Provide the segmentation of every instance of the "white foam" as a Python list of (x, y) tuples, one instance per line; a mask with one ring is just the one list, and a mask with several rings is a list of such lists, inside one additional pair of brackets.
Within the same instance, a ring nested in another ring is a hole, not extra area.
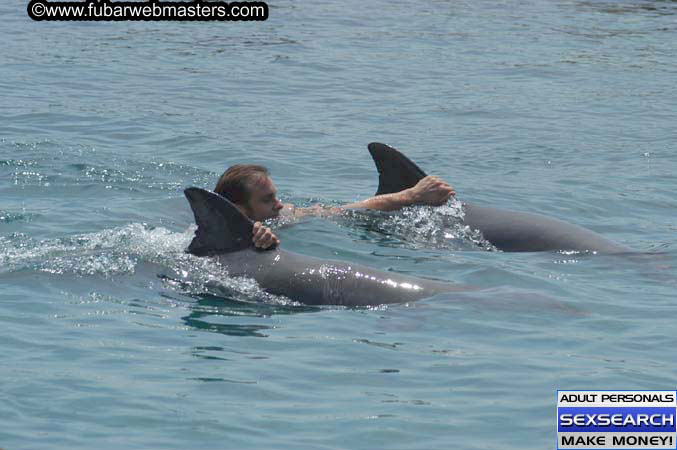
[(100, 276), (107, 278), (135, 274), (140, 263), (154, 263), (162, 273), (155, 274), (162, 278), (167, 288), (189, 294), (207, 293), (219, 296), (226, 295), (242, 301), (261, 301), (277, 304), (294, 304), (289, 299), (264, 292), (253, 278), (231, 277), (215, 258), (200, 258), (184, 252), (194, 235), (195, 225), (182, 232), (174, 232), (162, 227), (153, 227), (140, 223), (133, 223), (121, 227), (59, 239), (35, 240), (20, 234), (0, 238), (0, 260), (4, 271), (33, 270), (57, 275)]

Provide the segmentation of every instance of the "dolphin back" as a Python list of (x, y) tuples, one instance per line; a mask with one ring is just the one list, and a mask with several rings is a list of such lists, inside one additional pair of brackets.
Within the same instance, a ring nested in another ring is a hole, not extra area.
[(593, 231), (561, 220), (533, 213), (505, 210), (466, 203), (464, 223), (472, 228), (481, 230), (483, 236), (496, 247), (503, 251), (514, 252), (532, 252), (557, 250), (568, 251), (590, 251), (610, 254), (631, 252), (631, 249), (608, 239)]
[(183, 190), (193, 212), (197, 226), (196, 234), (186, 252), (200, 256), (232, 252), (246, 249), (252, 246), (252, 233), (253, 223), (235, 205), (225, 198), (213, 192), (201, 188), (191, 187)]
[(420, 180), (426, 176), (425, 172), (409, 159), (397, 150), (387, 145), (380, 143), (369, 143), (368, 149), (376, 165), (379, 175), (379, 185), (376, 194), (377, 195), (399, 192), (403, 190), (414, 186)]

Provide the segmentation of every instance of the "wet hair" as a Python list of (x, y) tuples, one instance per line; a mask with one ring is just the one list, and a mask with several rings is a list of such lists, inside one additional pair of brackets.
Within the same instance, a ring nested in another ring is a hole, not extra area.
[(252, 165), (238, 164), (228, 168), (219, 179), (214, 190), (217, 193), (226, 198), (235, 204), (246, 205), (250, 197), (252, 184), (257, 181), (260, 177), (269, 176), (269, 172), (267, 168), (259, 165)]

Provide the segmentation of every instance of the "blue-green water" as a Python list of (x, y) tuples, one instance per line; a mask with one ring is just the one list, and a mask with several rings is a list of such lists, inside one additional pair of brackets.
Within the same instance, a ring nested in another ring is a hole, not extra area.
[[(554, 447), (555, 389), (675, 389), (677, 254), (675, 231), (677, 152), (677, 3), (664, 1), (340, 2), (270, 2), (269, 21), (242, 23), (40, 23), (29, 20), (24, 0), (0, 3), (2, 41), (0, 77), (0, 448), (191, 448), (388, 449), (474, 448), (537, 449)], [(413, 304), (371, 309), (310, 308), (264, 296), (251, 280), (229, 278), (212, 263), (182, 254), (192, 235), (192, 217), (181, 191), (188, 186), (212, 187), (227, 165), (248, 162), (267, 164), (285, 201), (339, 203), (365, 198), (375, 191), (378, 179), (365, 144), (380, 140), (401, 149), (426, 170), (453, 183), (461, 200), (547, 214), (582, 225), (653, 256), (633, 258), (552, 253), (520, 254), (486, 251), (461, 233), (450, 239), (438, 226), (440, 213), (417, 209), (401, 215), (312, 219), (277, 230), (286, 250), (359, 262), (373, 267), (482, 287), (476, 292), (435, 297)]]

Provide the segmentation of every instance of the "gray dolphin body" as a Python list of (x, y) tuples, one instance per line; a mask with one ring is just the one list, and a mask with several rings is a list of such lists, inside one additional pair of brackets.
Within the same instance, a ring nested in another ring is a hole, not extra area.
[(324, 305), (365, 306), (414, 301), (443, 292), (473, 289), (471, 287), (420, 279), (394, 273), (381, 271), (364, 266), (340, 261), (319, 259), (277, 249), (264, 251), (255, 249), (252, 242), (252, 221), (242, 214), (236, 206), (218, 194), (199, 188), (189, 188), (184, 191), (192, 209), (198, 226), (196, 234), (187, 251), (198, 256), (211, 256), (217, 258), (231, 276), (245, 276), (255, 279), (261, 288), (271, 294), (284, 296), (308, 305)]
[[(505, 210), (464, 203), (465, 216), (464, 223), (473, 229), (478, 229), (488, 241), (500, 250), (511, 252), (530, 252), (559, 250), (588, 251), (604, 253), (620, 253), (631, 252), (631, 249), (608, 239), (588, 229), (559, 220), (538, 214)], [(379, 186), (376, 195), (400, 191), (413, 186), (426, 175), (419, 167), (397, 150), (384, 144), (372, 143), (367, 145), (379, 173)]]

